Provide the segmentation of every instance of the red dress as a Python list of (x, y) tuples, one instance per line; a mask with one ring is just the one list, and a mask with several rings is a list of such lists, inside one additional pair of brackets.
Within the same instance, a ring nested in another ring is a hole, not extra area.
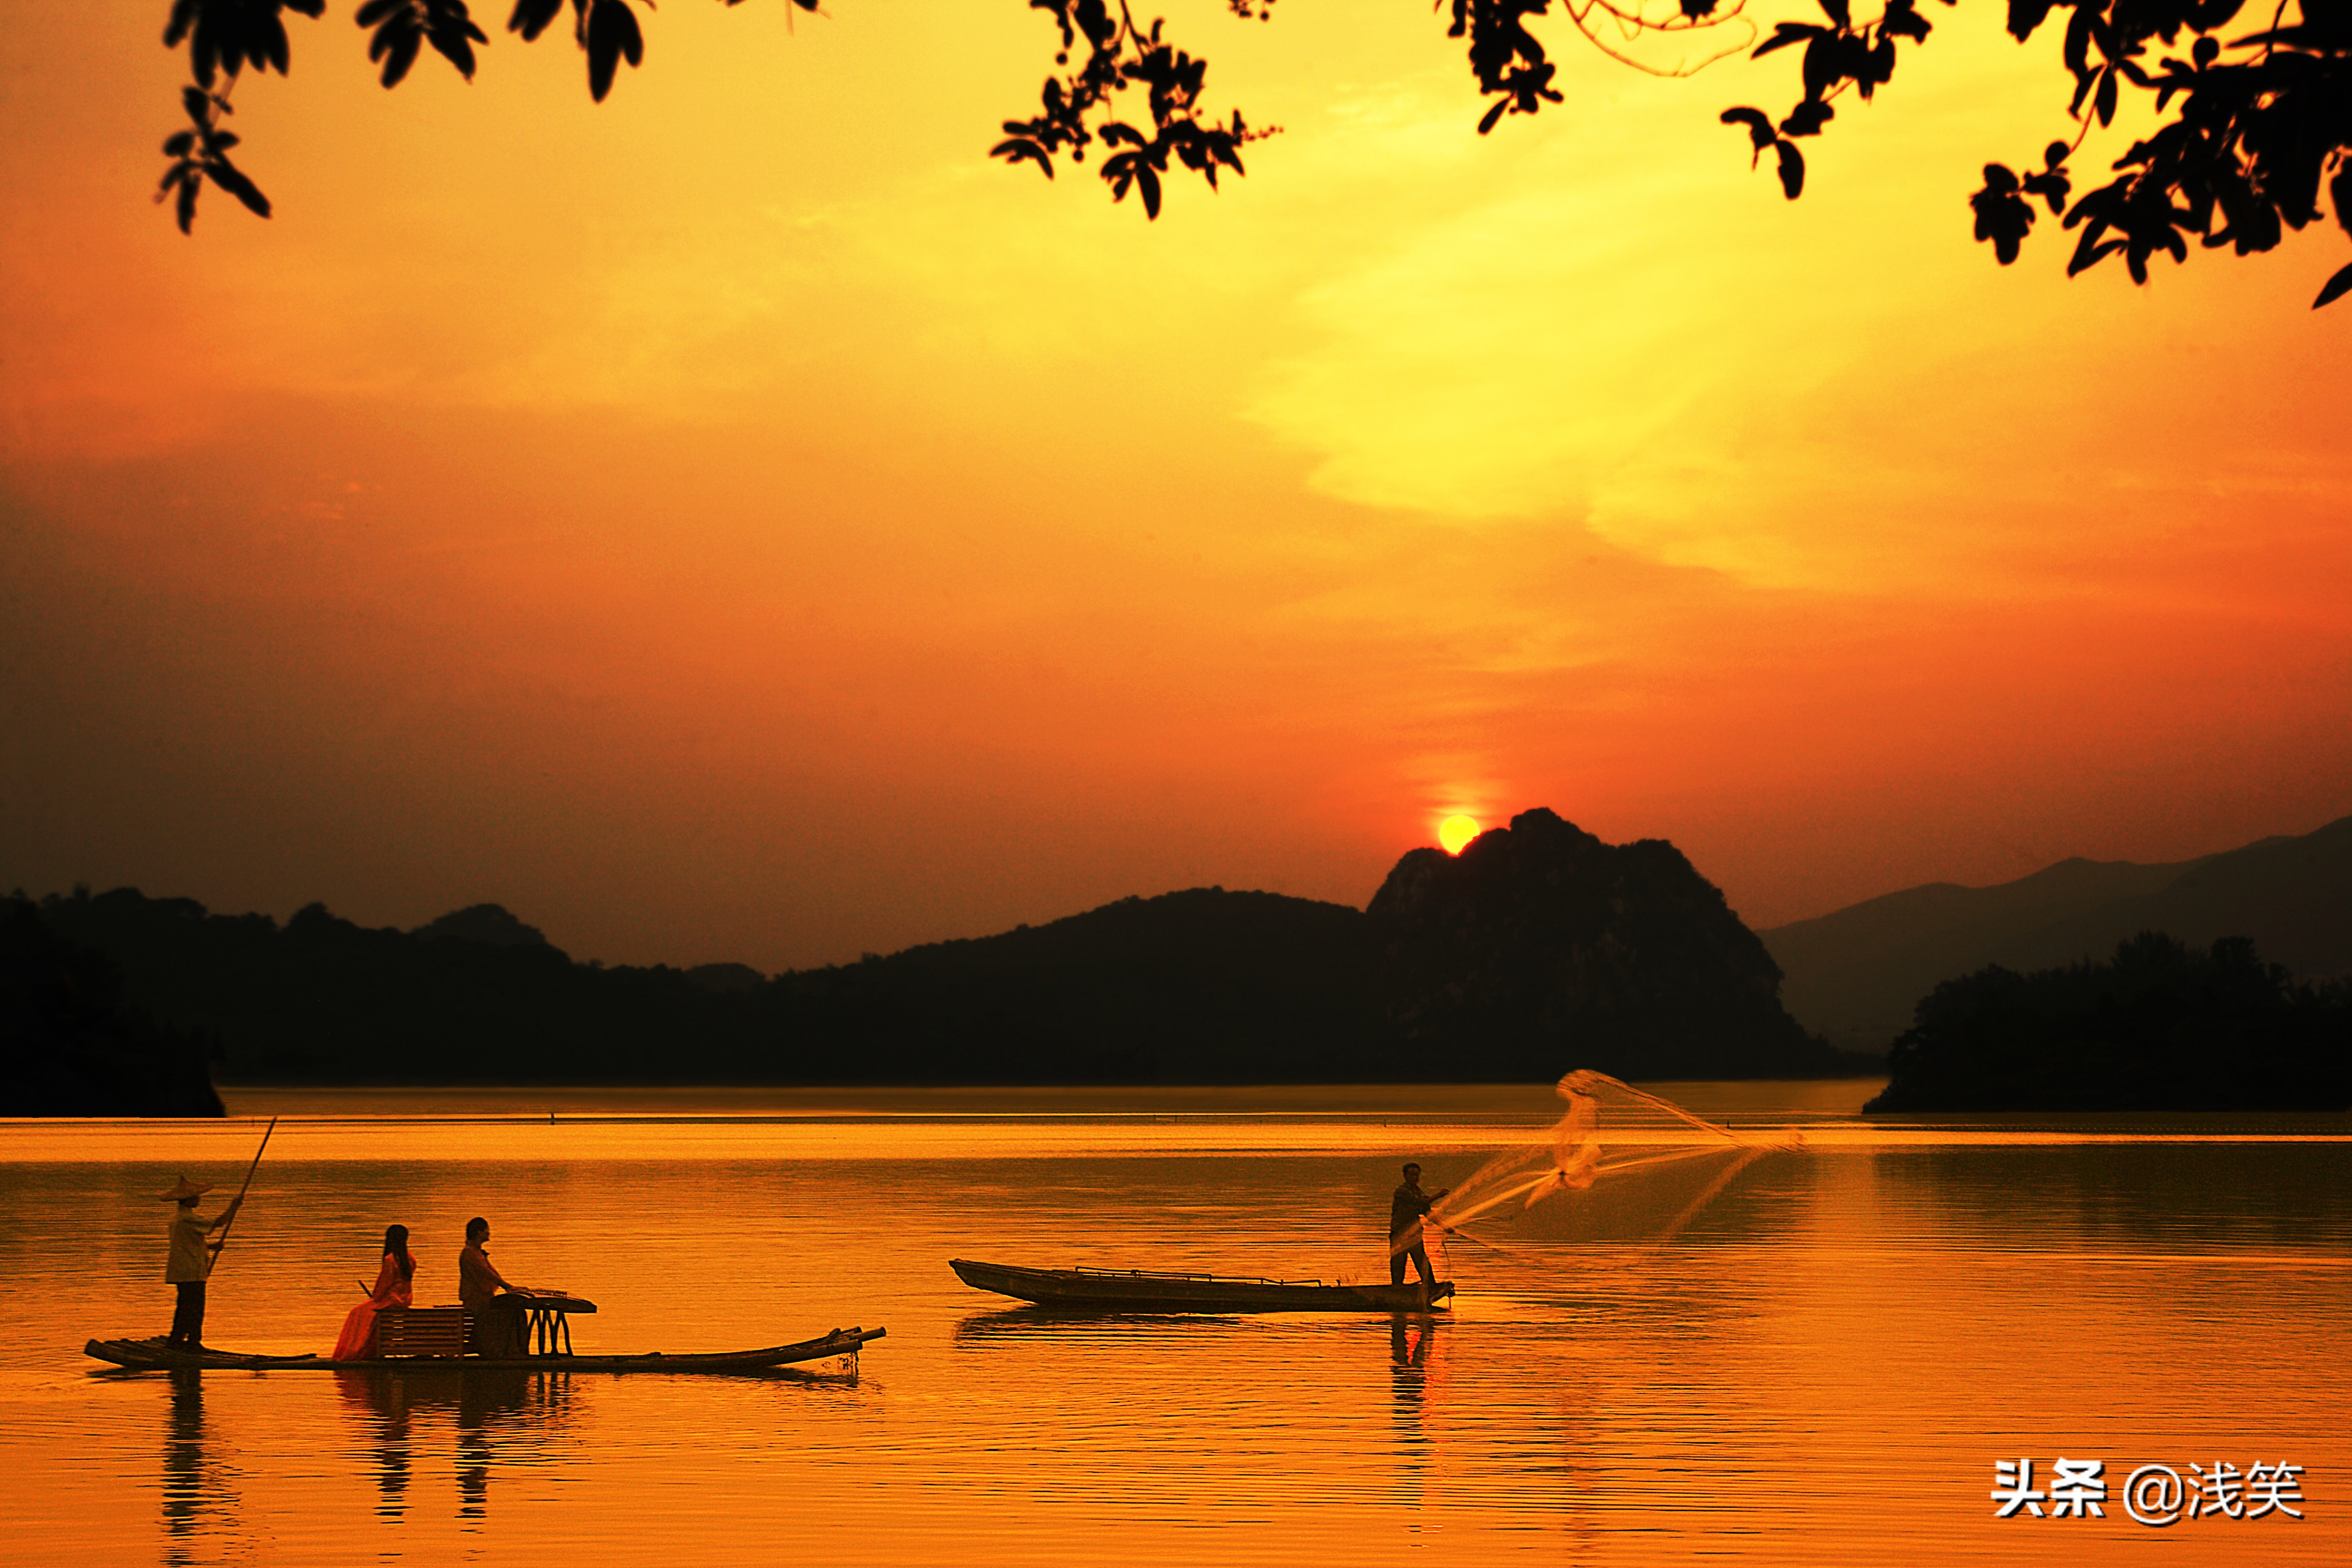
[(408, 1308), (413, 1303), (411, 1279), (403, 1272), (398, 1256), (388, 1252), (383, 1258), (376, 1286), (368, 1299), (351, 1309), (331, 1357), (338, 1361), (373, 1359), (377, 1343), (377, 1313), (388, 1307)]

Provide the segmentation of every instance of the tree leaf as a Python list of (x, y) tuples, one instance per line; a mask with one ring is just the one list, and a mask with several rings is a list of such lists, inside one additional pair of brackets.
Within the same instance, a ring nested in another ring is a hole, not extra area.
[(1790, 136), (1806, 136), (1818, 134), (1824, 124), (1834, 116), (1834, 110), (1831, 105), (1820, 100), (1807, 100), (1797, 107), (1780, 125), (1780, 133)]
[(1763, 151), (1771, 147), (1778, 139), (1769, 117), (1753, 107), (1738, 107), (1724, 110), (1719, 117), (1720, 123), (1744, 126), (1748, 131), (1753, 148), (1751, 169)]
[(1786, 47), (1809, 40), (1831, 37), (1827, 30), (1816, 25), (1783, 21), (1776, 24), (1774, 37), (1753, 51), (1750, 58), (1759, 58)]
[(1840, 47), (1843, 40), (1825, 32), (1809, 43), (1802, 60), (1801, 79), (1808, 99), (1824, 99), (1834, 84), (1846, 74), (1844, 52)]
[(2332, 276), (2315, 300), (2313, 310), (2323, 308), (2348, 292), (2352, 292), (2352, 265), (2347, 265)]
[(1014, 163), (1026, 160), (1035, 162), (1048, 179), (1055, 175), (1051, 159), (1041, 145), (1030, 139), (1015, 137), (1005, 140), (992, 149), (991, 156), (1003, 157)]
[(563, 0), (518, 0), (508, 24), (509, 31), (519, 33), (527, 41), (534, 41), (560, 12)]
[(625, 58), (633, 68), (642, 63), (642, 36), (636, 19), (625, 0), (593, 0), (587, 36), (592, 98), (601, 103), (611, 89), (619, 59)]
[(2046, 18), (2055, 0), (2009, 0), (2007, 26), (2011, 36), (2021, 41), (2027, 38)]
[(1782, 141), (1776, 143), (1779, 162), (1779, 174), (1787, 200), (1796, 200), (1801, 193), (1805, 175), (1805, 165), (1801, 151), (1791, 142)]
[(215, 160), (205, 165), (205, 173), (215, 184), (227, 191), (257, 216), (266, 218), (271, 216), (270, 204), (261, 191), (240, 171), (225, 160)]

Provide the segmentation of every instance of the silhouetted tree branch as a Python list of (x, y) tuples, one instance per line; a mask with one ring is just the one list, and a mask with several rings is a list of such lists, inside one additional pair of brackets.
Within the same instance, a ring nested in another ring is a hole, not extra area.
[[(2073, 138), (2049, 143), (2040, 169), (2021, 174), (2003, 163), (1986, 164), (1983, 185), (1970, 199), (1977, 239), (1991, 243), (2001, 265), (2014, 260), (2037, 216), (2032, 198), (2039, 197), (2067, 229), (2083, 231), (2068, 267), (2070, 276), (2119, 254), (2137, 282), (2147, 281), (2148, 259), (2159, 251), (2185, 262), (2190, 235), (2208, 249), (2230, 246), (2241, 256), (2275, 247), (2285, 232), (2320, 219), (2319, 189), (2326, 179), (2339, 226), (2352, 235), (2352, 0), (2279, 0), (2265, 27), (2236, 38), (2217, 37), (2243, 10), (2242, 0), (2007, 0), (2009, 32), (2023, 42), (2062, 12), (2066, 18), (2062, 58), (2074, 84), (2067, 110), (2077, 124)], [(1893, 78), (1897, 37), (1923, 44), (1931, 29), (1912, 0), (1889, 0), (1876, 20), (1854, 24), (1847, 0), (1816, 0), (1830, 25), (1780, 22), (1757, 56), (1801, 45), (1802, 100), (1776, 127), (1757, 109), (1728, 110), (1723, 121), (1746, 126), (1757, 153), (1777, 150), (1786, 193), (1792, 200), (1802, 188), (1802, 160), (1791, 139), (1818, 134), (1833, 115), (1832, 100), (1850, 89), (1864, 101)], [(2112, 125), (2126, 91), (2148, 94), (2159, 126), (2113, 163), (2116, 178), (2072, 201), (2069, 160), (2095, 126)], [(2342, 268), (2323, 286), (2315, 309), (2352, 290), (2352, 266)], [(2175, 48), (2189, 34), (2187, 59), (2168, 55), (2150, 66), (2152, 47)]]
[[(1083, 163), (1087, 147), (1097, 139), (1113, 151), (1099, 171), (1117, 200), (1124, 200), (1131, 185), (1139, 190), (1148, 217), (1157, 218), (1161, 202), (1161, 182), (1172, 156), (1215, 188), (1220, 164), (1244, 174), (1239, 146), (1278, 131), (1250, 131), (1238, 109), (1224, 124), (1200, 120), (1198, 107), (1207, 64), (1163, 40), (1163, 22), (1155, 19), (1148, 30), (1139, 28), (1122, 0), (1114, 17), (1105, 0), (1030, 0), (1031, 8), (1054, 12), (1062, 37), (1056, 68), (1067, 68), (1073, 49), (1083, 41), (1088, 58), (1076, 73), (1048, 77), (1042, 91), (1043, 112), (1032, 120), (1004, 121), (1005, 137), (991, 152), (1013, 163), (1033, 160), (1050, 179), (1057, 153)], [(1138, 86), (1145, 88), (1154, 132), (1150, 137), (1106, 110), (1113, 95)], [(1269, 17), (1273, 0), (1226, 0), (1236, 16)]]
[[(2352, 0), (2280, 0), (2259, 30), (2229, 38), (2244, 0), (2006, 0), (2009, 32), (2023, 42), (2063, 12), (2073, 135), (2047, 145), (2039, 168), (1987, 163), (1983, 186), (1970, 197), (1976, 237), (2011, 264), (2036, 220), (2036, 198), (2079, 237), (2069, 275), (2118, 254), (2138, 282), (2158, 251), (2185, 261), (2189, 237), (2242, 255), (2274, 248), (2285, 233), (2318, 220), (2324, 183), (2340, 226), (2352, 231)], [(1098, 172), (1117, 201), (1138, 190), (1148, 217), (1159, 216), (1166, 174), (1181, 165), (1215, 188), (1220, 167), (1242, 174), (1241, 147), (1275, 132), (1251, 129), (1237, 109), (1222, 121), (1202, 115), (1206, 61), (1175, 46), (1158, 19), (1140, 26), (1121, 0), (1027, 0), (1054, 19), (1060, 42), (1034, 117), (1006, 121), (992, 155), (1054, 175), (1057, 158), (1081, 164), (1097, 142), (1106, 150)], [(189, 230), (202, 185), (210, 182), (265, 217), (269, 202), (227, 156), (238, 139), (218, 127), (243, 69), (289, 69), (285, 12), (319, 18), (325, 0), (173, 0), (164, 43), (187, 47), (193, 83), (182, 94), (191, 127), (172, 136), (158, 200), (173, 199), (180, 227)], [(1920, 47), (1933, 31), (1916, 0), (1891, 0), (1858, 21), (1850, 0), (1815, 0), (1825, 22), (1780, 20), (1754, 56), (1793, 50), (1803, 96), (1782, 118), (1743, 105), (1719, 116), (1748, 133), (1756, 163), (1769, 151), (1786, 197), (1798, 198), (1806, 180), (1800, 139), (1822, 134), (1843, 96), (1870, 100), (1895, 74), (1898, 38)], [(1559, 0), (1558, 13), (1612, 57), (1656, 74), (1688, 75), (1754, 40), (1742, 0)], [(1439, 0), (1449, 37), (1462, 44), (1485, 107), (1476, 131), (1563, 100), (1554, 65), (1530, 23), (1555, 15), (1553, 0)], [(356, 13), (385, 88), (398, 84), (427, 45), (470, 81), (484, 35), (462, 0), (365, 0)], [(642, 64), (645, 40), (631, 0), (516, 0), (507, 30), (534, 41), (569, 7), (593, 100), (606, 98), (621, 63)], [(2113, 163), (2114, 179), (2076, 197), (2069, 162), (2094, 128), (2112, 125), (2126, 93), (2146, 94), (2158, 127)], [(1223, 0), (1235, 17), (1269, 20), (1276, 0)], [(2352, 264), (2329, 278), (2314, 308), (2352, 291)], [(1118, 117), (1123, 94), (1140, 87), (1150, 125)], [(814, 14), (819, 0), (783, 0)]]

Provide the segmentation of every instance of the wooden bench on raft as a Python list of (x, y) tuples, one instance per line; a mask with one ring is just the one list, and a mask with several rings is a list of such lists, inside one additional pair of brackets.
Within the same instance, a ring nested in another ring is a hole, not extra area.
[[(378, 1355), (383, 1358), (461, 1356), (467, 1353), (474, 1338), (475, 1314), (460, 1305), (423, 1308), (385, 1307), (378, 1312)], [(595, 1313), (594, 1302), (560, 1290), (541, 1290), (530, 1294), (502, 1295), (497, 1299), (497, 1310), (512, 1313), (518, 1344), (506, 1354), (552, 1357), (573, 1354), (568, 1320), (574, 1313)]]
[(468, 1339), (469, 1315), (463, 1307), (386, 1308), (378, 1311), (378, 1355), (384, 1358), (428, 1356), (454, 1357), (465, 1354)]

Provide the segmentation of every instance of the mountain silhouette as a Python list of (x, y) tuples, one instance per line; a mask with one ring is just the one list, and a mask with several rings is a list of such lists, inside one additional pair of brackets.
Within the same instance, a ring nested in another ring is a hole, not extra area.
[(1937, 984), (1993, 965), (2021, 973), (2053, 969), (2111, 954), (2119, 943), (2144, 931), (2160, 931), (2200, 949), (2228, 937), (2249, 937), (2264, 956), (2306, 982), (2352, 976), (2352, 816), (2301, 837), (2270, 837), (2233, 850), (2183, 862), (2156, 865), (2069, 859), (2012, 882), (1976, 889), (1942, 882), (1914, 888), (1759, 933), (1784, 973), (1783, 1000), (1802, 1025), (1847, 1048), (1879, 1051), (1912, 1025), (1916, 1006)]
[(881, 1080), (986, 1083), (1325, 1081), (1397, 1079), (1401, 1065), (1372, 992), (1370, 932), (1363, 912), (1346, 906), (1269, 893), (1208, 888), (1128, 899), (1048, 923), (985, 937), (931, 943), (853, 964), (782, 974), (773, 984), (799, 1037), (822, 1041), (844, 1078), (877, 1073)]
[(1549, 1081), (1580, 1066), (1632, 1077), (1823, 1075), (1855, 1066), (1800, 1028), (1776, 1000), (1779, 973), (1762, 944), (1673, 845), (1654, 840), (1611, 847), (1543, 809), (1484, 836), (1456, 858), (1429, 848), (1404, 855), (1366, 910), (1265, 892), (1202, 889), (1125, 900), (1046, 924), (768, 977), (743, 964), (634, 967), (576, 963), (503, 907), (476, 904), (408, 931), (366, 929), (312, 903), (280, 926), (267, 915), (216, 916), (191, 900), (151, 899), (132, 889), (41, 900), (41, 919), (119, 965), (128, 994), (160, 1019), (218, 1037), (228, 1080), (338, 1083), (700, 1081), (991, 1084), (1149, 1082)]
[(1409, 1047), (1436, 1062), (1465, 1054), (1510, 1067), (1507, 1078), (1542, 1078), (1556, 1062), (1595, 1068), (1621, 1077), (1809, 1076), (1841, 1070), (1836, 1055), (1791, 1019), (1778, 997), (1781, 974), (1764, 945), (1680, 852), (1663, 839), (1612, 846), (1541, 807), (1477, 837), (1456, 857), (1418, 848), (1399, 862), (1368, 909), (1381, 947), (1380, 981), (1389, 1015)]

